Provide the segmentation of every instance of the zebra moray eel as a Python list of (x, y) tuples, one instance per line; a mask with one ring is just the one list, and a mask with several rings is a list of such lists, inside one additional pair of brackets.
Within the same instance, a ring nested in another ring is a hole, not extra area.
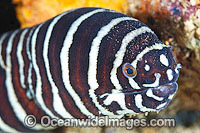
[[(17, 30), (5, 33), (0, 38), (0, 126), (1, 130), (10, 132), (39, 130), (43, 129), (39, 122), (40, 118), (44, 115), (48, 115), (52, 118), (79, 118), (84, 119), (88, 117), (102, 116), (121, 117), (127, 114), (151, 112), (163, 109), (168, 105), (177, 90), (177, 81), (179, 74), (180, 64), (176, 63), (169, 45), (166, 45), (159, 40), (152, 30), (138, 20), (108, 9), (98, 8), (79, 8), (61, 14), (43, 23), (30, 28)], [(24, 117), (29, 114), (35, 115), (38, 120), (36, 126), (30, 129), (24, 125)]]

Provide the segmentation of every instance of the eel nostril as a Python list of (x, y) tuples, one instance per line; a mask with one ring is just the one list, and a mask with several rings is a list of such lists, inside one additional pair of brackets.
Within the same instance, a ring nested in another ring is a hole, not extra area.
[(179, 62), (176, 67), (176, 69), (178, 69), (182, 68), (182, 66)]
[(182, 68), (182, 66), (179, 62), (178, 64), (174, 64), (173, 66), (173, 70), (174, 69), (180, 70), (178, 69)]

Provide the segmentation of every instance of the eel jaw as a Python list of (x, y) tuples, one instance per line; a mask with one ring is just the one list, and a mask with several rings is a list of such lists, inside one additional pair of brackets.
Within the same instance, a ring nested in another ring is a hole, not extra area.
[[(131, 97), (133, 96), (134, 101), (130, 102), (130, 100), (126, 100), (127, 103), (128, 101), (127, 105), (129, 105), (128, 109), (130, 109), (138, 113), (152, 112), (156, 112), (166, 108), (172, 99), (178, 88), (178, 86), (176, 82), (172, 82), (164, 85), (161, 85), (157, 87), (137, 89), (133, 89), (125, 90), (121, 93), (124, 93), (126, 98), (129, 99), (131, 99), (127, 97), (131, 96)], [(131, 103), (133, 103), (136, 105), (131, 105)]]

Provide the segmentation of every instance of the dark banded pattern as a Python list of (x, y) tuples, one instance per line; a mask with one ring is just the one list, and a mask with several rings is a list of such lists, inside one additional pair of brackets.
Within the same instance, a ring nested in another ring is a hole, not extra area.
[[(39, 130), (43, 129), (39, 122), (41, 116), (47, 115), (53, 118), (83, 118), (99, 116), (121, 117), (127, 114), (134, 114), (161, 110), (167, 106), (171, 100), (177, 89), (176, 81), (179, 75), (180, 64), (176, 64), (169, 46), (163, 44), (157, 37), (151, 29), (141, 22), (125, 15), (108, 9), (96, 8), (79, 8), (61, 14), (41, 24), (34, 27), (14, 31), (3, 34), (0, 38), (0, 99), (1, 103), (0, 110), (0, 126), (1, 130), (11, 132)], [(36, 126), (30, 129), (24, 125), (24, 119), (27, 114), (32, 114), (36, 116), (37, 122)], [(132, 68), (136, 74), (133, 78), (123, 75), (128, 72), (131, 76)], [(129, 70), (123, 69), (123, 65), (129, 63)], [(47, 130), (52, 128), (43, 128)]]

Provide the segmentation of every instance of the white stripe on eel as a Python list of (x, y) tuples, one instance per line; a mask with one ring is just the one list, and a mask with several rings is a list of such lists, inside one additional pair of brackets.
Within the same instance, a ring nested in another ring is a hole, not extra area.
[(28, 29), (24, 29), (26, 30), (22, 31), (22, 33), (21, 33), (17, 48), (17, 52), (16, 53), (18, 61), (19, 67), (19, 73), (20, 79), (20, 83), (22, 87), (22, 88), (26, 88), (25, 82), (24, 69), (24, 62), (22, 54), (23, 45), (24, 41), (24, 38), (26, 34), (28, 31)]
[(152, 112), (157, 110), (149, 108), (148, 108), (142, 105), (142, 100), (143, 102), (142, 97), (142, 95), (140, 94), (138, 94), (136, 95), (134, 101), (135, 99), (135, 104), (140, 111), (143, 112)]
[(74, 90), (71, 85), (69, 79), (69, 50), (73, 42), (73, 37), (78, 28), (82, 22), (91, 16), (99, 12), (104, 12), (107, 10), (103, 9), (97, 9), (93, 11), (92, 11), (81, 16), (76, 20), (73, 22), (69, 30), (68, 31), (64, 41), (63, 46), (61, 50), (60, 58), (61, 64), (62, 76), (63, 82), (69, 94), (70, 94), (78, 108), (79, 108), (81, 112), (87, 116), (90, 115), (91, 117), (95, 117), (84, 105), (79, 96)]
[(175, 94), (176, 93), (169, 95), (168, 99), (171, 100)]
[(60, 19), (63, 16), (71, 12), (70, 10), (70, 12), (66, 12), (54, 18), (52, 22), (50, 24), (47, 30), (44, 42), (43, 55), (45, 66), (47, 74), (48, 79), (51, 85), (53, 97), (53, 107), (56, 112), (64, 118), (73, 118), (69, 112), (67, 112), (64, 106), (60, 96), (59, 94), (59, 90), (55, 83), (54, 82), (50, 71), (50, 67), (48, 57), (48, 51), (50, 38), (52, 34), (53, 30), (53, 29), (55, 25)]
[[(34, 95), (35, 95), (33, 89), (31, 75), (32, 77), (32, 69), (33, 67), (32, 62), (30, 62), (28, 70), (28, 75), (27, 79), (28, 87), (29, 90), (33, 97)], [(31, 36), (32, 35), (35, 28), (32, 28), (29, 33), (27, 38), (26, 45), (26, 53), (28, 57), (29, 61), (31, 61), (31, 54), (29, 48)], [(30, 100), (32, 97), (28, 97)]]
[(153, 94), (152, 89), (148, 89), (146, 93), (147, 96), (152, 98), (158, 101), (162, 101), (164, 98), (163, 97), (159, 97)]
[(26, 45), (26, 52), (29, 60), (31, 61), (31, 53), (29, 48), (30, 44), (30, 40), (34, 30), (35, 30), (35, 27), (31, 28), (31, 29), (27, 38)]
[[(35, 95), (33, 90), (32, 81), (32, 67), (33, 67), (31, 63), (29, 64), (28, 73), (27, 81), (28, 83), (28, 90), (31, 94), (33, 97)], [(28, 98), (31, 99), (33, 98), (29, 96), (31, 95), (27, 95)]]
[(43, 24), (40, 24), (36, 29), (33, 34), (31, 42), (32, 45), (31, 46), (32, 51), (31, 49), (32, 62), (34, 70), (35, 70), (37, 82), (36, 83), (36, 92), (35, 97), (38, 103), (41, 107), (49, 116), (53, 118), (57, 118), (58, 120), (58, 117), (57, 117), (49, 110), (45, 104), (45, 103), (42, 96), (42, 79), (41, 79), (39, 67), (38, 67), (36, 59), (36, 47), (37, 35), (40, 29)]
[(155, 109), (159, 110), (166, 106), (167, 104), (167, 102), (165, 102), (163, 103), (156, 107), (158, 108)]
[[(11, 57), (10, 53), (11, 54), (13, 42), (14, 38), (18, 32), (18, 30), (14, 32), (13, 32), (10, 38), (9, 39), (8, 44), (6, 50), (6, 67), (7, 65), (6, 72), (6, 78), (5, 83), (7, 91), (8, 96), (8, 100), (11, 106), (12, 107), (15, 114), (15, 115), (20, 122), (25, 125), (24, 120), (27, 115), (26, 111), (24, 109), (19, 102), (17, 96), (16, 96), (12, 81), (12, 68)], [(31, 129), (35, 130), (39, 130), (43, 129), (43, 126), (39, 124), (37, 124)]]
[(2, 35), (0, 39), (0, 66), (4, 69), (6, 69), (6, 66), (3, 60), (2, 55), (2, 44), (5, 39), (8, 35), (8, 33), (6, 33)]

